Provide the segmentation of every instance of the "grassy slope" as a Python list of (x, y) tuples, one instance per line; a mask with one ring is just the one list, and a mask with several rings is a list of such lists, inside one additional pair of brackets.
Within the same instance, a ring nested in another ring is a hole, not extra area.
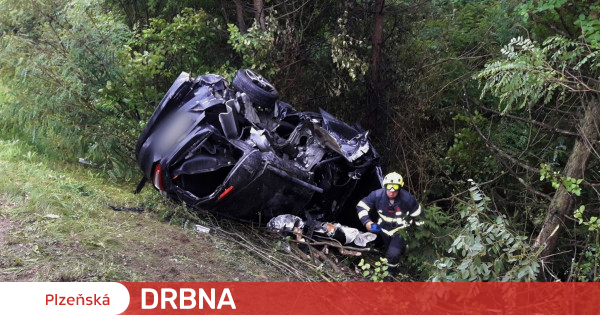
[[(22, 142), (0, 140), (0, 281), (286, 281), (291, 280), (270, 265), (265, 263), (236, 244), (211, 234), (198, 234), (188, 228), (182, 228), (184, 220), (180, 220), (178, 224), (170, 224), (164, 221), (166, 205), (152, 188), (147, 187), (141, 195), (132, 195), (134, 183), (127, 183), (119, 187), (110, 182), (98, 171), (81, 164), (69, 164), (51, 163), (33, 153)], [(149, 209), (141, 213), (117, 211), (108, 208), (108, 204)]]

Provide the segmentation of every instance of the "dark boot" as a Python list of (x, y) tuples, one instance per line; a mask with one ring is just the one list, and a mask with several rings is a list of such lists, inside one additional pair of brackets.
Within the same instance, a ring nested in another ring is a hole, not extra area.
[(393, 278), (397, 275), (398, 269), (398, 264), (393, 264), (393, 265), (388, 263), (387, 265), (388, 267), (388, 275), (382, 280), (385, 282), (395, 282), (395, 278)]

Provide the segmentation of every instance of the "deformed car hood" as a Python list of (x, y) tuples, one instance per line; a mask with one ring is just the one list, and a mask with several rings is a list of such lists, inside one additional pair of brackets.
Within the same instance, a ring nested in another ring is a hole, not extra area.
[[(337, 119), (325, 111), (320, 108), (320, 112), (323, 120), (323, 128), (319, 128), (319, 134), (321, 137), (321, 141), (331, 149), (337, 152), (345, 158), (348, 162), (353, 162), (368, 152), (370, 148), (370, 144), (367, 138), (368, 135), (368, 131), (360, 131), (360, 129), (354, 128), (343, 122)], [(323, 134), (322, 129), (327, 132)]]

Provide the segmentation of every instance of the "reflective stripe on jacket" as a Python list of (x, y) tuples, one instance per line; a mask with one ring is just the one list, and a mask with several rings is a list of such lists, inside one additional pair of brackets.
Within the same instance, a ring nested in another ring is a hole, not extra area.
[(378, 218), (376, 223), (380, 225), (384, 233), (391, 235), (400, 229), (408, 227), (416, 219), (424, 214), (419, 204), (414, 196), (404, 189), (400, 189), (394, 203), (390, 204), (389, 198), (387, 197), (384, 187), (372, 192), (366, 197), (361, 200), (357, 205), (357, 211), (359, 219), (363, 225), (372, 220), (369, 216), (369, 211), (373, 209), (377, 210)]

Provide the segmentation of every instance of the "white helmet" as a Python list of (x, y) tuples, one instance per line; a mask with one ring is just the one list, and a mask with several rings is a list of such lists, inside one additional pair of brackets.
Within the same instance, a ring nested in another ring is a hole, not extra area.
[(395, 172), (391, 172), (385, 176), (382, 183), (383, 187), (386, 187), (386, 185), (391, 184), (397, 184), (401, 187), (403, 187), (404, 183), (402, 176), (399, 173)]

